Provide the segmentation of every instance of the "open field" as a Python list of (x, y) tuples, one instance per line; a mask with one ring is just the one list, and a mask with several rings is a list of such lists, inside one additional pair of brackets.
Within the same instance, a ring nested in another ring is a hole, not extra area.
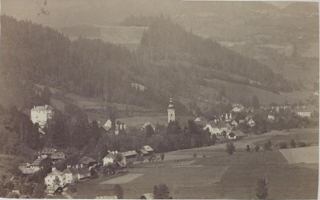
[(260, 103), (266, 104), (268, 105), (273, 102), (278, 103), (283, 103), (286, 101), (290, 103), (299, 102), (300, 100), (301, 99), (294, 98), (287, 96), (277, 94), (264, 90), (250, 86), (236, 83), (233, 83), (216, 79), (212, 79), (208, 80), (207, 78), (206, 83), (207, 81), (209, 88), (211, 84), (214, 88), (216, 84), (217, 85), (221, 85), (224, 86), (227, 94), (228, 98), (233, 99), (249, 98), (248, 99), (250, 101), (255, 94), (259, 99)]
[(310, 147), (293, 148), (289, 149), (281, 149), (279, 150), (288, 161), (290, 164), (293, 163), (309, 163), (313, 164), (315, 163), (319, 163), (319, 147), (317, 146), (314, 146)]
[[(268, 176), (268, 188), (269, 194), (268, 198), (317, 198), (318, 172), (318, 164), (290, 164), (285, 157), (278, 150), (254, 152), (245, 152), (245, 148), (247, 144), (252, 145), (260, 141), (275, 140), (280, 138), (288, 140), (292, 137), (317, 140), (316, 134), (316, 130), (302, 129), (288, 132), (275, 131), (258, 136), (250, 136), (239, 141), (235, 141), (236, 151), (233, 155), (227, 155), (225, 151), (225, 144), (220, 144), (208, 147), (171, 152), (165, 154), (165, 160), (162, 162), (135, 164), (133, 168), (129, 168), (129, 174), (122, 177), (124, 178), (131, 174), (135, 176), (121, 185), (124, 189), (124, 198), (138, 198), (145, 193), (149, 193), (153, 191), (153, 186), (162, 183), (167, 184), (170, 190), (170, 194), (175, 198), (242, 198), (249, 199), (256, 198), (255, 193), (257, 179)], [(113, 190), (114, 184), (98, 184), (104, 182), (110, 178), (103, 177), (101, 178), (82, 183), (78, 186), (77, 195), (83, 198), (94, 198), (98, 195), (113, 195)], [(192, 156), (194, 152), (198, 152), (196, 159)], [(117, 178), (113, 180), (121, 180), (121, 178)], [(108, 183), (112, 183), (112, 179)]]

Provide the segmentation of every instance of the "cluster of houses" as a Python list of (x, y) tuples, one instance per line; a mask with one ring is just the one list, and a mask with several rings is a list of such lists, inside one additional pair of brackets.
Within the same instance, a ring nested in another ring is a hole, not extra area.
[[(108, 153), (102, 160), (102, 163), (97, 161), (90, 157), (84, 157), (79, 160), (78, 164), (74, 165), (75, 166), (68, 165), (66, 169), (61, 171), (52, 166), (52, 172), (48, 173), (44, 179), (44, 182), (47, 188), (46, 193), (51, 194), (58, 190), (59, 188), (63, 188), (67, 185), (71, 185), (76, 183), (82, 181), (89, 179), (92, 175), (92, 170), (96, 170), (94, 171), (97, 172), (97, 167), (101, 166), (109, 166), (116, 163), (117, 168), (124, 168), (128, 165), (130, 165), (137, 161), (137, 156), (147, 158), (151, 156), (154, 152), (152, 148), (148, 145), (146, 145), (141, 147), (138, 151), (133, 150), (124, 152), (110, 151)], [(53, 166), (57, 163), (68, 159), (64, 153), (53, 148), (45, 148), (39, 152), (38, 158), (32, 163), (24, 163), (19, 166), (21, 173), (25, 175), (31, 175), (42, 169), (42, 160), (49, 158)]]

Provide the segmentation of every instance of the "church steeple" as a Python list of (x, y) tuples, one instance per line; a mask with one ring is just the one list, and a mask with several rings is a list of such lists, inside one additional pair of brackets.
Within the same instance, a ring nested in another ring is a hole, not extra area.
[(168, 111), (168, 123), (171, 121), (175, 121), (175, 109), (174, 107), (172, 98), (170, 98), (170, 99), (167, 111)]

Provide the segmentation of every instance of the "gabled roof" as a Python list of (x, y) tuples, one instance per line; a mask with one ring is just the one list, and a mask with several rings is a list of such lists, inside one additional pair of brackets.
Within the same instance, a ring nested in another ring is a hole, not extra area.
[(130, 156), (134, 156), (138, 154), (135, 150), (130, 150), (132, 151), (127, 151), (122, 153), (123, 156), (126, 157)]
[(62, 175), (62, 172), (58, 170), (56, 170), (52, 171), (52, 172), (47, 175), (49, 176), (58, 176)]
[(55, 109), (50, 105), (46, 105), (42, 106), (35, 106), (30, 110), (35, 111), (40, 111), (51, 110)]
[(51, 155), (51, 159), (65, 159), (66, 155), (62, 152), (56, 152)]
[(81, 175), (90, 173), (90, 170), (86, 168), (79, 168), (78, 171), (79, 175), (80, 173)]
[(90, 157), (82, 157), (84, 158), (80, 159), (79, 163), (82, 164), (83, 164), (87, 165), (91, 163), (95, 162), (97, 161)]
[(43, 159), (42, 158), (38, 158), (30, 165), (33, 166), (40, 166), (40, 164)]
[(140, 149), (140, 152), (144, 154), (148, 154), (148, 151), (144, 149)]
[(205, 121), (195, 121), (195, 125), (196, 124), (200, 126), (207, 126), (205, 125), (209, 122)]
[(52, 154), (56, 152), (57, 152), (57, 150), (53, 148), (44, 148), (41, 152), (41, 154)]
[(143, 149), (147, 151), (148, 152), (153, 152), (154, 150), (148, 145), (146, 145), (140, 148)]
[(110, 158), (115, 159), (116, 158), (116, 154), (110, 153), (109, 153), (103, 158)]
[(65, 174), (69, 174), (70, 173), (74, 175), (78, 174), (79, 173), (78, 169), (71, 167), (70, 167), (66, 169), (61, 173)]

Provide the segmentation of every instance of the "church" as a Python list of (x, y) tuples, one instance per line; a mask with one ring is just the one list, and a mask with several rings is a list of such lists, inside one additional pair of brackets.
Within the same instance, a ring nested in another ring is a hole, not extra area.
[(167, 111), (168, 113), (168, 123), (172, 122), (170, 121), (175, 121), (175, 109), (174, 107), (172, 98), (170, 98), (170, 99)]

